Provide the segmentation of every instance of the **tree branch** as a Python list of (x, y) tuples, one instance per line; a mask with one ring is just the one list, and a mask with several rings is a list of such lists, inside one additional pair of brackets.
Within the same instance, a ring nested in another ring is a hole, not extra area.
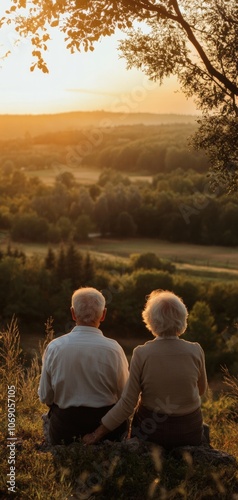
[[(138, 7), (146, 10), (150, 12), (154, 12), (161, 17), (167, 19), (165, 18), (171, 19), (175, 21), (179, 21), (176, 15), (169, 11), (162, 5), (157, 5), (153, 4), (146, 0), (141, 0), (136, 3), (136, 7)], [(132, 3), (135, 9), (135, 2), (131, 1), (127, 3)]]
[(195, 36), (189, 24), (182, 15), (178, 5), (177, 0), (171, 0), (171, 4), (172, 4), (177, 15), (176, 20), (183, 28), (186, 31), (188, 38), (197, 51), (208, 71), (211, 76), (216, 78), (220, 82), (234, 95), (238, 95), (238, 87), (232, 82), (224, 75), (217, 70), (211, 63), (199, 42)]

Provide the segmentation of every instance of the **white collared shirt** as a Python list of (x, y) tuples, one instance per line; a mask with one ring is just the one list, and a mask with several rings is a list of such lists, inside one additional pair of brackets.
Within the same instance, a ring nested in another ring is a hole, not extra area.
[(43, 357), (43, 365), (38, 394), (39, 392), (40, 401), (48, 405), (55, 403), (61, 408), (66, 408), (72, 406), (79, 406), (100, 407), (110, 405), (116, 403), (120, 397), (129, 375), (127, 358), (122, 348), (115, 340), (105, 337), (99, 329), (93, 327), (75, 326), (71, 332), (58, 338), (53, 340), (47, 347)]

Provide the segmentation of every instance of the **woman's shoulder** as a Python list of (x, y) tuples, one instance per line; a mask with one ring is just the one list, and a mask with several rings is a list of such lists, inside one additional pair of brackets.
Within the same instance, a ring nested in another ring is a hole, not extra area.
[(153, 339), (148, 341), (143, 344), (139, 345), (138, 346), (134, 348), (133, 353), (143, 353), (149, 350), (153, 349), (153, 348), (155, 344), (155, 340), (157, 339)]
[(184, 346), (184, 348), (188, 350), (202, 352), (203, 350), (201, 346), (198, 342), (194, 342), (183, 339), (180, 339), (180, 345), (183, 346)]

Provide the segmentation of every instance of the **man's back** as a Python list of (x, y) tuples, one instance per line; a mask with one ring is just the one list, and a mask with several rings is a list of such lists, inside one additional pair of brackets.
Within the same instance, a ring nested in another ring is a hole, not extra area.
[[(115, 404), (120, 397), (128, 377), (128, 363), (123, 350), (119, 344), (114, 340), (105, 337), (99, 329), (93, 327), (77, 326), (70, 333), (54, 340), (49, 344), (44, 357), (44, 371), (45, 375), (42, 376), (39, 390), (39, 394), (41, 401), (49, 405), (53, 403), (57, 404), (60, 408), (66, 408), (70, 406), (81, 406), (98, 407)], [(48, 382), (49, 377), (51, 381), (50, 388)]]
[[(69, 333), (52, 341), (47, 347), (43, 357), (43, 363), (39, 389), (39, 396), (41, 401), (50, 407), (48, 415), (50, 421), (49, 426), (49, 433), (51, 444), (68, 444), (90, 432), (97, 426), (103, 416), (119, 399), (129, 376), (128, 363), (124, 351), (116, 341), (104, 337), (99, 327), (106, 315), (105, 298), (99, 290), (89, 287), (82, 287), (75, 291), (72, 296), (71, 315), (76, 324), (75, 328)], [(111, 434), (111, 439), (119, 439), (126, 430), (128, 422), (125, 422)]]

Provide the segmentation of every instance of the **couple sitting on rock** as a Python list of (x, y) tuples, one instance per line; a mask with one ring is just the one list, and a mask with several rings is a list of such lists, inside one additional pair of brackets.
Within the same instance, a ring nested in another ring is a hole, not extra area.
[[(104, 439), (120, 440), (124, 437), (136, 437), (141, 440), (155, 443), (167, 449), (187, 445), (200, 445), (203, 437), (203, 425), (200, 396), (205, 393), (207, 386), (204, 352), (198, 343), (181, 340), (180, 335), (186, 331), (188, 313), (183, 301), (171, 291), (155, 290), (148, 296), (142, 315), (144, 322), (155, 338), (135, 348), (131, 360), (129, 374), (127, 358), (121, 346), (114, 340), (105, 337), (99, 327), (106, 315), (105, 298), (100, 292), (93, 288), (80, 288), (73, 293), (71, 312), (76, 325), (71, 332), (51, 341), (45, 350), (39, 389), (40, 401), (49, 406), (49, 433), (51, 444), (68, 444), (80, 438), (87, 444), (93, 444)], [(128, 419), (132, 416), (130, 430), (128, 426)]]

